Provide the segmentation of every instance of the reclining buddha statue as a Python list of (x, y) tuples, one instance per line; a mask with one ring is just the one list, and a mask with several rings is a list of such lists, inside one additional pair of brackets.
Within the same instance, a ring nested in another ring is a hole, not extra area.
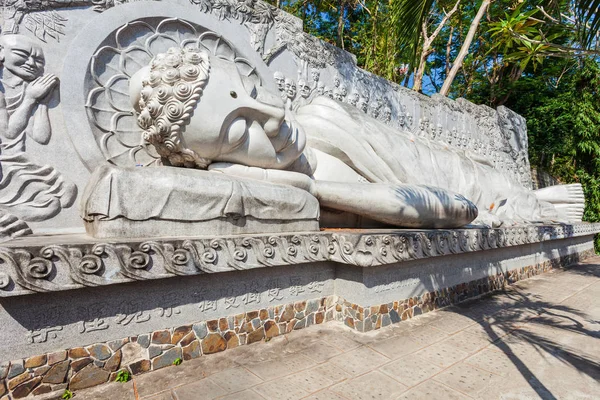
[[(327, 97), (319, 97), (293, 111), (283, 103), (281, 96), (268, 90), (257, 80), (240, 73), (233, 62), (205, 50), (199, 41), (190, 41), (156, 56), (130, 79), (129, 90), (132, 105), (138, 115), (138, 125), (143, 131), (143, 140), (153, 146), (161, 157), (165, 166), (207, 170), (215, 176), (240, 179), (249, 186), (270, 183), (278, 187), (293, 187), (317, 199), (321, 209), (321, 228), (338, 224), (342, 215), (345, 219), (341, 225), (358, 227), (383, 225), (410, 228), (458, 228), (472, 223), (495, 226), (525, 222), (548, 222), (580, 217), (583, 201), (580, 186), (565, 186), (536, 193), (510, 180), (484, 160), (393, 128), (347, 104)], [(198, 191), (211, 190), (204, 187)]]

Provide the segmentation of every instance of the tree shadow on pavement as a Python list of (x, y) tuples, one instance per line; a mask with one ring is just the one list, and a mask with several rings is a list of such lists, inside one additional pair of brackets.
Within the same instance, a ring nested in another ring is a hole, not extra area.
[[(525, 290), (518, 284), (489, 295), (485, 302), (476, 303), (477, 299), (463, 302), (451, 308), (454, 312), (472, 319), (477, 322), (488, 336), (493, 346), (503, 352), (534, 391), (543, 399), (553, 399), (557, 398), (530, 367), (524, 358), (536, 357), (552, 361), (557, 360), (596, 380), (600, 382), (600, 363), (580, 350), (568, 345), (568, 338), (581, 334), (583, 339), (589, 338), (592, 347), (593, 341), (600, 338), (600, 322), (595, 320), (582, 311), (566, 305), (546, 300), (542, 296), (531, 293), (526, 285)], [(592, 265), (581, 264), (576, 268), (568, 269), (569, 273), (588, 276), (600, 276), (600, 267)], [(593, 329), (593, 325), (598, 325), (598, 329)], [(598, 342), (594, 346), (600, 346)]]

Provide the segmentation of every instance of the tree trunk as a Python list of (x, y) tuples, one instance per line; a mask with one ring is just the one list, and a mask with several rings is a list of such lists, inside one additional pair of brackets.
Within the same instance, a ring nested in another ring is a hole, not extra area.
[(339, 7), (338, 25), (337, 28), (337, 45), (342, 49), (344, 49), (344, 43), (343, 39), (344, 27), (345, 23), (344, 18), (345, 4), (344, 0), (340, 0)]
[(440, 94), (447, 97), (451, 86), (469, 50), (471, 44), (481, 20), (492, 0), (483, 0), (477, 14), (471, 24), (467, 35), (459, 53), (456, 58), (450, 71), (443, 84)]
[(421, 53), (419, 65), (414, 79), (413, 90), (420, 92), (422, 89), (422, 82), (428, 57), (433, 53), (433, 49), (430, 47), (450, 18), (458, 9), (461, 0), (457, 0), (454, 6), (444, 17), (433, 33), (428, 38), (427, 33), (427, 26), (426, 22), (423, 22), (422, 30), (423, 42), (423, 47)]
[(448, 75), (450, 71), (451, 62), (450, 61), (452, 41), (453, 37), (454, 28), (452, 25), (451, 28), (448, 41), (446, 47), (446, 64), (445, 69), (446, 75)]
[[(433, 53), (433, 50), (428, 49), (428, 51), (422, 51), (420, 58), (419, 65), (415, 74), (414, 82), (412, 90), (420, 92), (422, 91), (422, 83), (426, 65), (427, 58)], [(431, 43), (424, 43), (424, 49), (426, 44), (429, 49)]]

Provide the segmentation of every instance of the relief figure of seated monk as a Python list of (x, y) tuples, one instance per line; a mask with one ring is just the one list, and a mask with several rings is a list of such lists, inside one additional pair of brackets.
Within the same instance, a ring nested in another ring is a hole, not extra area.
[(321, 96), (294, 112), (287, 108), (279, 97), (253, 81), (240, 74), (233, 63), (191, 46), (183, 48), (172, 48), (165, 54), (156, 55), (149, 66), (138, 71), (130, 80), (130, 96), (146, 141), (155, 147), (166, 165), (204, 169), (240, 177), (294, 186), (305, 190), (317, 198), (322, 208), (341, 211), (397, 227), (420, 228), (457, 228), (475, 221), (497, 226), (504, 222), (525, 222), (557, 220), (559, 216), (553, 204), (539, 199), (536, 194), (509, 180), (491, 166), (470, 158), (463, 152), (456, 152), (430, 141), (410, 138), (408, 133), (398, 131), (344, 103)]

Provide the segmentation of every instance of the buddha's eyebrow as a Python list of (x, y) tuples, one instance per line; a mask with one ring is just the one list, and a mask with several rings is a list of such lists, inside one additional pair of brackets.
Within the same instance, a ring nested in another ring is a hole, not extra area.
[(12, 49), (11, 51), (14, 53), (21, 55), (29, 56), (31, 53), (31, 52), (21, 49)]

